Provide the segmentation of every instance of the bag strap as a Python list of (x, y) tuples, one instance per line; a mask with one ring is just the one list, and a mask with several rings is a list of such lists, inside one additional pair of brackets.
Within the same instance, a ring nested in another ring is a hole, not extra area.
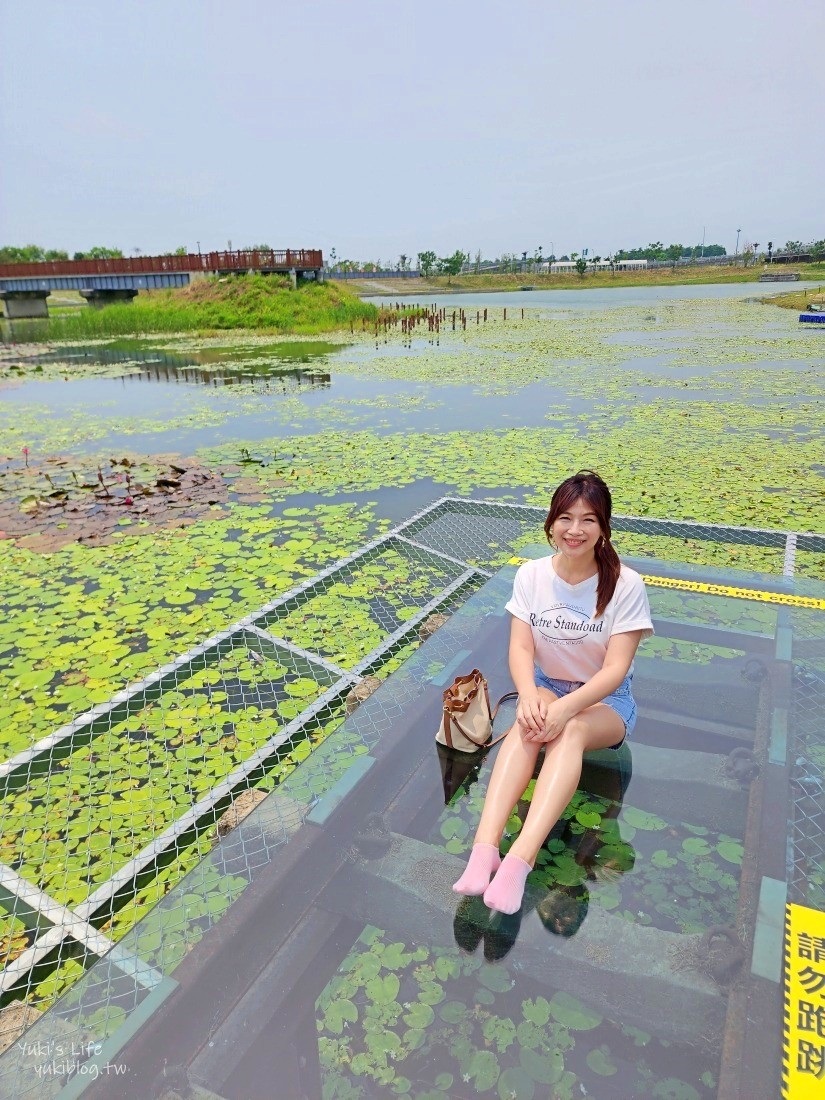
[[(453, 748), (450, 724), (451, 715), (449, 710), (445, 707), (443, 713), (443, 726), (445, 735), (445, 739), (449, 748)], [(494, 710), (491, 710), (491, 723), (494, 721), (500, 707), (503, 702), (509, 699), (518, 697), (518, 691), (511, 691), (502, 696), (498, 701)], [(498, 744), (507, 736), (506, 732), (495, 739), (478, 746), (479, 751), (486, 751)], [(463, 730), (462, 735), (468, 739), (473, 740)]]
[[(492, 712), (492, 720), (494, 721), (500, 707), (503, 702), (509, 699), (518, 697), (518, 691), (511, 691), (502, 696), (498, 701), (495, 708)], [(485, 745), (485, 750), (493, 747), (505, 738), (508, 734), (504, 733), (494, 740), (490, 740), (489, 744)]]

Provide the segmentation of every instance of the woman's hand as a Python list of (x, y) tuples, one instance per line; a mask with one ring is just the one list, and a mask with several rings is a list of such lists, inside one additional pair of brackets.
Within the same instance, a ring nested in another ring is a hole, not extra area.
[(573, 716), (566, 704), (564, 699), (557, 699), (544, 706), (545, 712), (543, 722), (540, 728), (534, 728), (525, 733), (525, 740), (543, 743), (551, 742), (560, 736), (567, 724)]
[(519, 694), (516, 716), (516, 720), (525, 739), (531, 739), (530, 734), (543, 732), (547, 705), (545, 701), (536, 690), (534, 693)]

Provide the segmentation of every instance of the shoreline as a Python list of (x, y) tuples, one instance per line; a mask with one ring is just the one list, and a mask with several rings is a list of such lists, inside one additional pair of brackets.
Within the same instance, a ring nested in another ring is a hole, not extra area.
[[(682, 269), (677, 272), (659, 269), (644, 272), (588, 273), (583, 277), (576, 275), (549, 275), (524, 273), (516, 275), (468, 275), (451, 277), (409, 278), (392, 279), (386, 276), (377, 279), (335, 280), (334, 276), (328, 276), (329, 281), (347, 285), (358, 296), (383, 297), (411, 297), (435, 294), (468, 294), (514, 292), (526, 290), (579, 290), (637, 287), (716, 285), (757, 282), (766, 269), (760, 266), (725, 268), (712, 273), (706, 270)], [(822, 280), (825, 276), (825, 264), (798, 266), (801, 280)]]

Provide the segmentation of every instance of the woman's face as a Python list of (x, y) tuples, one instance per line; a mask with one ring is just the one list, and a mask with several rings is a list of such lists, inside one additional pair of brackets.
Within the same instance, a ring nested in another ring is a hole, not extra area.
[(598, 519), (590, 504), (583, 498), (578, 498), (567, 511), (561, 513), (552, 526), (552, 536), (561, 553), (572, 559), (579, 559), (591, 557), (602, 534)]

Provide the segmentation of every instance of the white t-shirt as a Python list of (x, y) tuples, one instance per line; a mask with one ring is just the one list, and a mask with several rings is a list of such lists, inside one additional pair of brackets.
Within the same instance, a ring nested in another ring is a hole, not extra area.
[(574, 585), (569, 584), (556, 574), (552, 555), (522, 563), (516, 574), (512, 596), (505, 609), (521, 620), (531, 625), (537, 666), (550, 678), (585, 682), (602, 669), (610, 635), (641, 629), (643, 639), (654, 633), (645, 586), (639, 574), (623, 564), (613, 597), (599, 619), (594, 618), (597, 597), (598, 575)]

